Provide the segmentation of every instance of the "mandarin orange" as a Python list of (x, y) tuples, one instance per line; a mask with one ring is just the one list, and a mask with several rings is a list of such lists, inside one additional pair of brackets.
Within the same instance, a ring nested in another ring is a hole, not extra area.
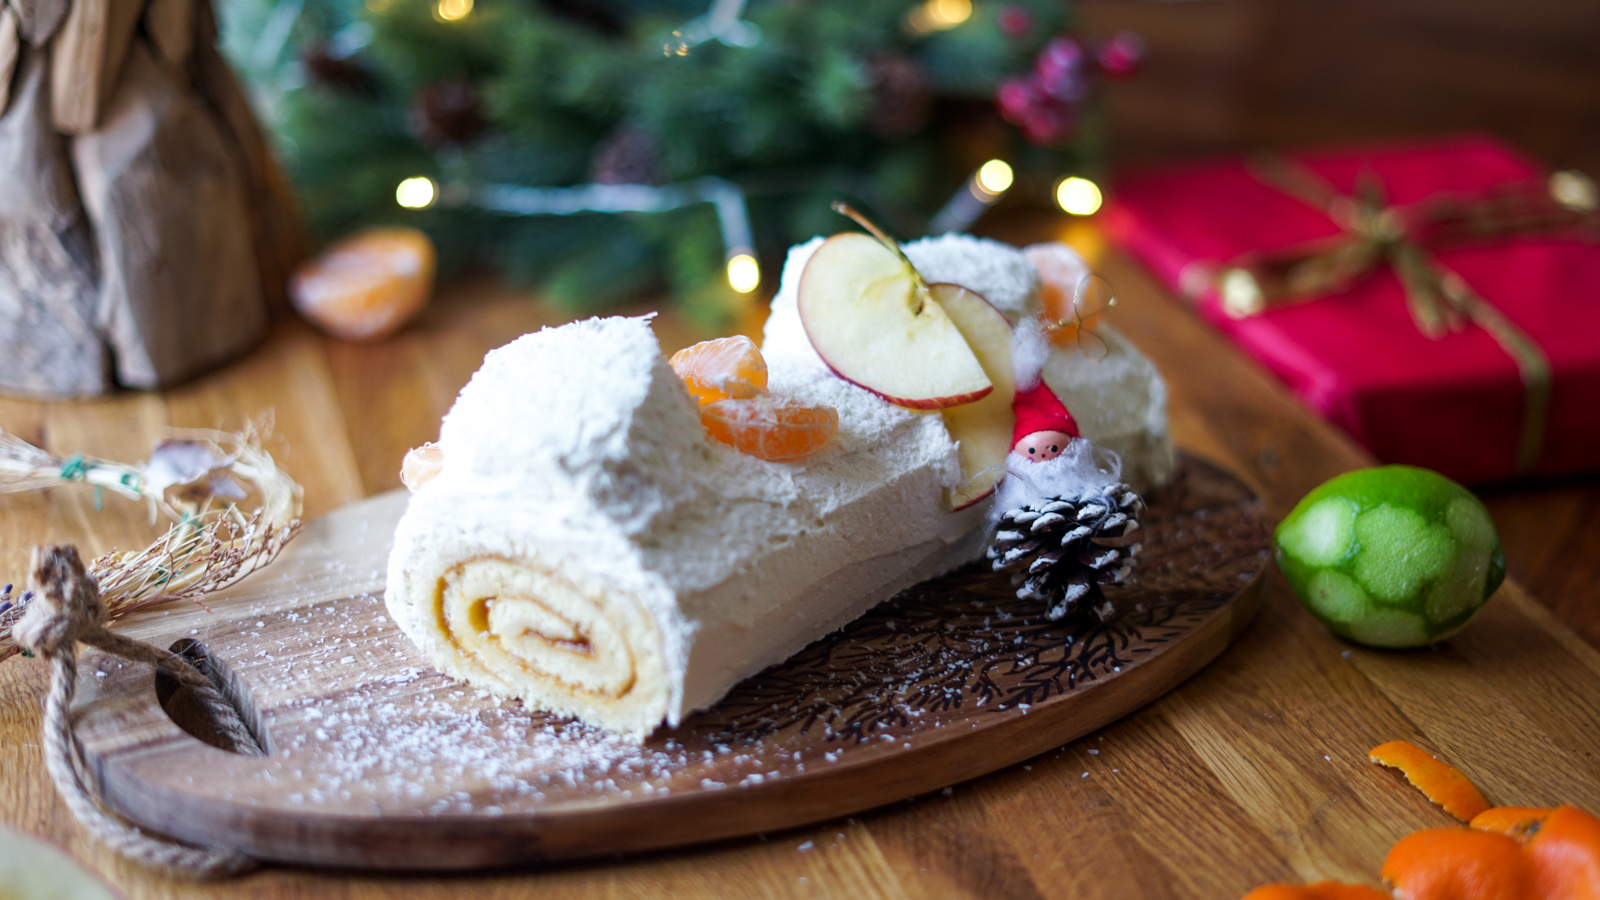
[(764, 392), (767, 385), (767, 366), (759, 350), (751, 339), (741, 334), (701, 342), (678, 351), (670, 358), (670, 365), (694, 397), (703, 405), (721, 400), (751, 398)]
[(362, 231), (334, 245), (317, 258), (301, 265), (290, 278), (289, 293), (294, 306), (304, 317), (334, 337), (355, 341), (378, 340), (396, 331), (419, 312), (432, 294), (436, 262), (435, 248), (426, 234), (414, 228), (392, 227)]
[(701, 420), (710, 436), (743, 452), (768, 461), (796, 461), (813, 455), (826, 446), (838, 429), (838, 412), (831, 407), (806, 405), (793, 399), (764, 394), (756, 397), (712, 401), (701, 407)]

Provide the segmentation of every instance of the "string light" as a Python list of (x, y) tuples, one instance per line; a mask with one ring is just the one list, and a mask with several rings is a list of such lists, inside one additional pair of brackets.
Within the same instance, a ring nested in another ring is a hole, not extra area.
[(1102, 205), (1103, 197), (1099, 188), (1091, 180), (1073, 175), (1061, 181), (1056, 188), (1056, 199), (1060, 207), (1068, 214), (1086, 216), (1095, 213)]
[(438, 20), (448, 22), (458, 21), (467, 17), (473, 10), (474, 0), (438, 0), (434, 8), (434, 15)]
[(401, 206), (410, 209), (421, 209), (432, 205), (437, 196), (437, 188), (432, 180), (423, 176), (413, 176), (400, 182), (395, 191), (396, 202)]
[(754, 256), (747, 252), (739, 252), (729, 258), (727, 264), (727, 276), (730, 286), (739, 293), (750, 293), (760, 285), (761, 276), (758, 262)]
[(981, 165), (976, 176), (976, 185), (982, 190), (988, 193), (997, 195), (1003, 193), (1011, 187), (1014, 179), (1012, 167), (1004, 161), (999, 159), (993, 159)]
[(729, 285), (742, 294), (754, 291), (761, 281), (761, 272), (753, 251), (753, 240), (744, 192), (736, 183), (712, 176), (657, 186), (637, 184), (591, 184), (566, 187), (543, 187), (488, 183), (449, 183), (439, 188), (430, 182), (416, 191), (427, 191), (429, 200), (451, 207), (469, 206), (516, 216), (570, 215), (596, 213), (653, 213), (705, 203), (713, 207), (721, 231)]
[(998, 202), (1014, 183), (1014, 172), (1009, 164), (999, 159), (992, 159), (980, 166), (942, 208), (930, 218), (926, 232), (931, 235), (964, 231), (988, 209)]
[(970, 18), (973, 10), (971, 0), (927, 0), (909, 12), (906, 21), (906, 26), (913, 34), (924, 35), (934, 32), (947, 30), (959, 26)]

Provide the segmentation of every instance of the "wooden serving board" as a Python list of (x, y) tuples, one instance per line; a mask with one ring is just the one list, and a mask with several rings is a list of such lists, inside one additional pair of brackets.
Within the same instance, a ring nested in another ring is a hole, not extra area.
[(975, 566), (917, 587), (742, 684), (715, 707), (637, 747), (580, 724), (530, 711), (437, 674), (388, 618), (381, 596), (389, 539), (406, 497), (396, 491), (344, 509), (311, 524), (279, 561), (208, 606), (148, 611), (121, 627), (138, 638), (207, 655), (269, 753), (244, 757), (204, 742), (204, 730), (144, 667), (91, 653), (80, 667), (76, 732), (110, 806), (144, 827), (189, 841), (230, 847), (264, 859), (303, 864), (396, 869), (465, 869), (666, 847), (785, 828), (847, 814), (943, 787), (1019, 762), (1093, 731), (1159, 697), (1217, 657), (1255, 614), (1269, 554), (1267, 521), (1259, 500), (1239, 479), (1186, 455), (1172, 484), (1149, 496), (1136, 583), (1108, 595), (1122, 613), (1112, 621), (1046, 621), (1039, 607), (1015, 600), (1008, 579)]

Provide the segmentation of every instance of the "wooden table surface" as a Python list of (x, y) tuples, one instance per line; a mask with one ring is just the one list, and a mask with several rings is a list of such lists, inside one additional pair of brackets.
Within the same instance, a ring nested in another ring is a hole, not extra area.
[[(1555, 614), (1511, 581), (1467, 630), (1435, 650), (1372, 652), (1336, 640), (1300, 608), (1275, 573), (1256, 624), (1218, 662), (1163, 699), (1109, 728), (1011, 769), (855, 818), (704, 848), (473, 877), (380, 877), (270, 869), (227, 883), (200, 886), (167, 881), (111, 855), (81, 833), (45, 777), (37, 741), (45, 667), (20, 657), (0, 666), (0, 823), (59, 841), (130, 897), (350, 898), (683, 896), (688, 897), (1234, 897), (1267, 880), (1373, 879), (1389, 845), (1411, 830), (1450, 821), (1397, 777), (1366, 762), (1368, 748), (1393, 738), (1411, 739), (1457, 763), (1497, 802), (1532, 806), (1568, 801), (1600, 810), (1600, 654), (1576, 632), (1600, 637), (1593, 574), (1600, 535), (1593, 484), (1583, 482), (1492, 496), (1515, 573), (1530, 573)], [(0, 402), (0, 425), (53, 451), (138, 460), (167, 425), (231, 428), (268, 409), (276, 414), (271, 450), (305, 487), (308, 517), (394, 486), (404, 450), (436, 435), (437, 421), (486, 350), (556, 318), (531, 299), (486, 281), (450, 287), (416, 326), (384, 345), (356, 346), (327, 341), (297, 322), (287, 322), (253, 355), (182, 390), (82, 403)], [(1170, 384), (1172, 430), (1179, 444), (1245, 475), (1280, 517), (1306, 490), (1335, 473), (1370, 462), (1353, 444), (1317, 420), (1125, 260), (1111, 254), (1101, 264), (1122, 298), (1111, 319), (1161, 367)], [(0, 572), (18, 581), (34, 541), (79, 541), (90, 552), (142, 546), (154, 533), (141, 508), (110, 497), (99, 512), (86, 492), (0, 497)], [(702, 337), (669, 314), (657, 322), (668, 350)]]

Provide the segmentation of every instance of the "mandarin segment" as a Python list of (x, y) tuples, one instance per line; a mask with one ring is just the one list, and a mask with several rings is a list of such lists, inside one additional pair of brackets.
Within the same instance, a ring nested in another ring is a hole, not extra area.
[(1397, 740), (1380, 745), (1369, 752), (1369, 758), (1372, 762), (1397, 769), (1430, 800), (1463, 822), (1469, 821), (1491, 807), (1475, 785), (1461, 772), (1407, 741)]
[(336, 244), (319, 257), (300, 266), (291, 277), (288, 288), (293, 305), (308, 320), (333, 336), (347, 340), (378, 340), (398, 330), (421, 310), (432, 293), (436, 262), (435, 248), (426, 234), (414, 228), (394, 227), (365, 230)]
[(793, 399), (764, 394), (756, 397), (713, 401), (701, 407), (701, 420), (710, 436), (740, 451), (765, 460), (779, 462), (797, 461), (814, 455), (826, 446), (838, 429), (838, 413), (833, 407), (807, 405)]
[(721, 400), (751, 398), (764, 392), (767, 385), (767, 366), (759, 350), (751, 339), (741, 334), (701, 342), (678, 351), (670, 358), (670, 365), (697, 401), (703, 405)]
[(1091, 272), (1078, 254), (1061, 244), (1041, 244), (1024, 249), (1024, 256), (1035, 268), (1040, 278), (1039, 299), (1044, 311), (1042, 316), (1050, 342), (1060, 347), (1074, 345), (1080, 338), (1080, 329), (1092, 332), (1097, 326), (1101, 315), (1110, 304), (1110, 292), (1098, 290), (1099, 284), (1086, 290), (1086, 282), (1091, 279)]
[(401, 482), (414, 493), (444, 470), (444, 457), (442, 449), (430, 441), (419, 447), (411, 449), (404, 458), (401, 473)]

